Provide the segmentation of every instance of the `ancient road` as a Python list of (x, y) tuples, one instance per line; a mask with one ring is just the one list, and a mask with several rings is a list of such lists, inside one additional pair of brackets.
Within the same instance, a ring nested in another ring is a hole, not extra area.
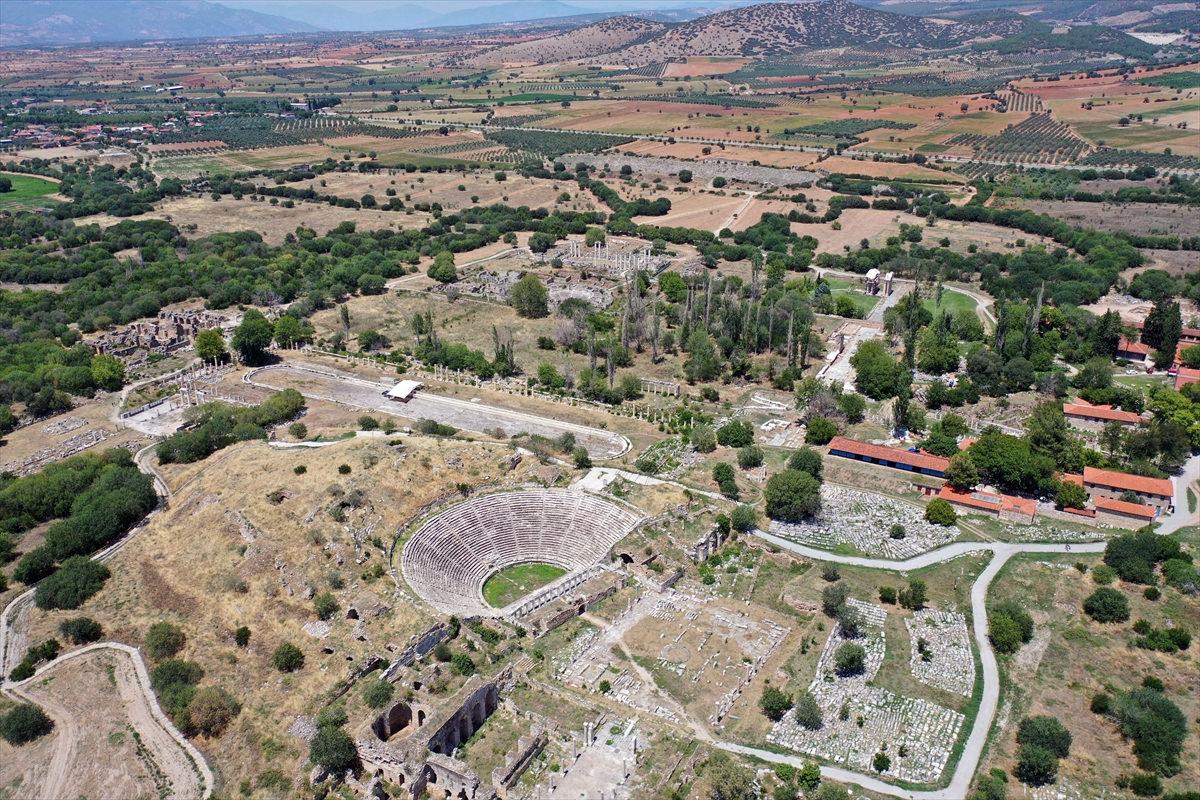
[(413, 420), (430, 419), (459, 428), (488, 435), (498, 429), (509, 436), (525, 432), (554, 439), (569, 431), (594, 459), (612, 459), (627, 453), (632, 445), (628, 438), (619, 433), (529, 413), (422, 391), (404, 404), (383, 397), (385, 385), (332, 369), (293, 362), (263, 367), (247, 373), (243, 378), (246, 383), (273, 390), (295, 388), (307, 397), (329, 401), (360, 410), (378, 412)]

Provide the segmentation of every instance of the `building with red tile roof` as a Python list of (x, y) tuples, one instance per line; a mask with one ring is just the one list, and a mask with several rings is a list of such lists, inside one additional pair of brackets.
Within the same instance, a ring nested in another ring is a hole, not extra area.
[(1122, 336), (1119, 341), (1115, 355), (1120, 358), (1134, 362), (1143, 362), (1147, 361), (1152, 351), (1152, 347), (1140, 342), (1134, 342)]
[(914, 452), (867, 443), (836, 435), (828, 444), (828, 454), (883, 466), (909, 472), (943, 478), (950, 462), (947, 458), (919, 452)]
[(1086, 402), (1074, 403), (1063, 403), (1063, 412), (1069, 422), (1073, 427), (1091, 430), (1096, 430), (1102, 428), (1110, 422), (1117, 422), (1123, 425), (1137, 425), (1143, 423), (1144, 419), (1138, 414), (1113, 408), (1109, 405), (1094, 405)]
[(1117, 471), (1085, 467), (1083, 475), (1083, 486), (1094, 501), (1099, 497), (1118, 499), (1127, 492), (1138, 496), (1147, 504), (1169, 512), (1172, 507), (1174, 488), (1171, 480), (1146, 477)]
[(1177, 391), (1181, 390), (1183, 386), (1195, 383), (1200, 382), (1200, 369), (1196, 369), (1184, 367), (1179, 367), (1174, 380), (1174, 389)]
[(1157, 515), (1158, 509), (1148, 505), (1119, 500), (1097, 495), (1093, 500), (1095, 508), (1095, 518), (1098, 523), (1121, 527), (1138, 529), (1153, 522)]
[(968, 508), (973, 511), (981, 511), (1005, 520), (1023, 523), (1032, 523), (1037, 512), (1037, 503), (1033, 500), (1006, 495), (980, 491), (965, 491), (946, 485), (941, 488), (938, 497), (952, 504)]

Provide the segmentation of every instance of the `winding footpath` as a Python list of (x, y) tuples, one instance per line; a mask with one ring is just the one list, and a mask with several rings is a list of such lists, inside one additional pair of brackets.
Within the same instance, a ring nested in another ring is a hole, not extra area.
[[(35, 588), (30, 588), (12, 600), (0, 614), (0, 693), (17, 701), (36, 702), (26, 691), (36, 682), (43, 680), (61, 664), (97, 652), (108, 651), (131, 663), (133, 679), (124, 688), (141, 696), (142, 704), (127, 703), (126, 707), (131, 723), (145, 734), (148, 740), (172, 741), (178, 749), (178, 757), (161, 767), (166, 774), (173, 776), (194, 776), (196, 783), (195, 791), (188, 791), (182, 786), (176, 786), (177, 796), (208, 800), (212, 796), (215, 779), (209, 764), (201, 753), (176, 727), (162, 709), (153, 691), (145, 662), (138, 649), (120, 642), (97, 642), (65, 653), (39, 667), (31, 677), (21, 681), (11, 681), (8, 676), (23, 656), (27, 638), (20, 629), (27, 622), (33, 606)], [(82, 757), (74, 753), (79, 723), (61, 708), (47, 702), (45, 709), (55, 722), (55, 732), (58, 737), (51, 762), (40, 790), (45, 797), (63, 797), (73, 792), (68, 773), (73, 758)], [(159, 505), (120, 539), (92, 556), (97, 561), (108, 561), (166, 508), (170, 497), (169, 487), (149, 459), (154, 445), (150, 445), (135, 454), (134, 461), (142, 471), (150, 475), (160, 499)]]

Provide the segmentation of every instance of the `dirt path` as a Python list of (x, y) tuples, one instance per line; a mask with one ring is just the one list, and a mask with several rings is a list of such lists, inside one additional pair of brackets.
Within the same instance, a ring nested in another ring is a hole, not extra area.
[[(81, 777), (93, 773), (91, 761), (97, 754), (84, 750), (83, 743), (94, 737), (95, 730), (84, 730), (83, 724), (95, 725), (99, 721), (86, 719), (86, 712), (53, 695), (55, 673), (74, 662), (107, 654), (116, 658), (110, 674), (127, 722), (138, 735), (138, 754), (158, 788), (169, 791), (169, 796), (186, 800), (210, 798), (214, 780), (206, 762), (196, 749), (178, 730), (157, 704), (144, 663), (136, 649), (119, 643), (98, 643), (72, 651), (43, 666), (29, 679), (7, 687), (9, 694), (39, 705), (54, 721), (56, 741), (52, 759), (37, 788), (37, 797), (68, 798), (77, 796)], [(131, 768), (126, 771), (132, 776), (135, 770)]]

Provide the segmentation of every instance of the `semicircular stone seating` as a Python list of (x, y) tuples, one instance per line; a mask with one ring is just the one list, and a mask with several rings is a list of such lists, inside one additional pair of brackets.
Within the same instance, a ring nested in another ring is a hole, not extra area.
[(499, 616), (502, 611), (487, 604), (482, 597), (482, 584), (492, 574), (515, 563), (546, 562), (576, 573), (601, 561), (609, 550), (630, 532), (642, 517), (626, 507), (586, 493), (565, 489), (536, 489), (479, 496), (452, 506), (425, 522), (405, 544), (401, 564), (406, 581), (422, 598), (441, 611), (462, 616)]

